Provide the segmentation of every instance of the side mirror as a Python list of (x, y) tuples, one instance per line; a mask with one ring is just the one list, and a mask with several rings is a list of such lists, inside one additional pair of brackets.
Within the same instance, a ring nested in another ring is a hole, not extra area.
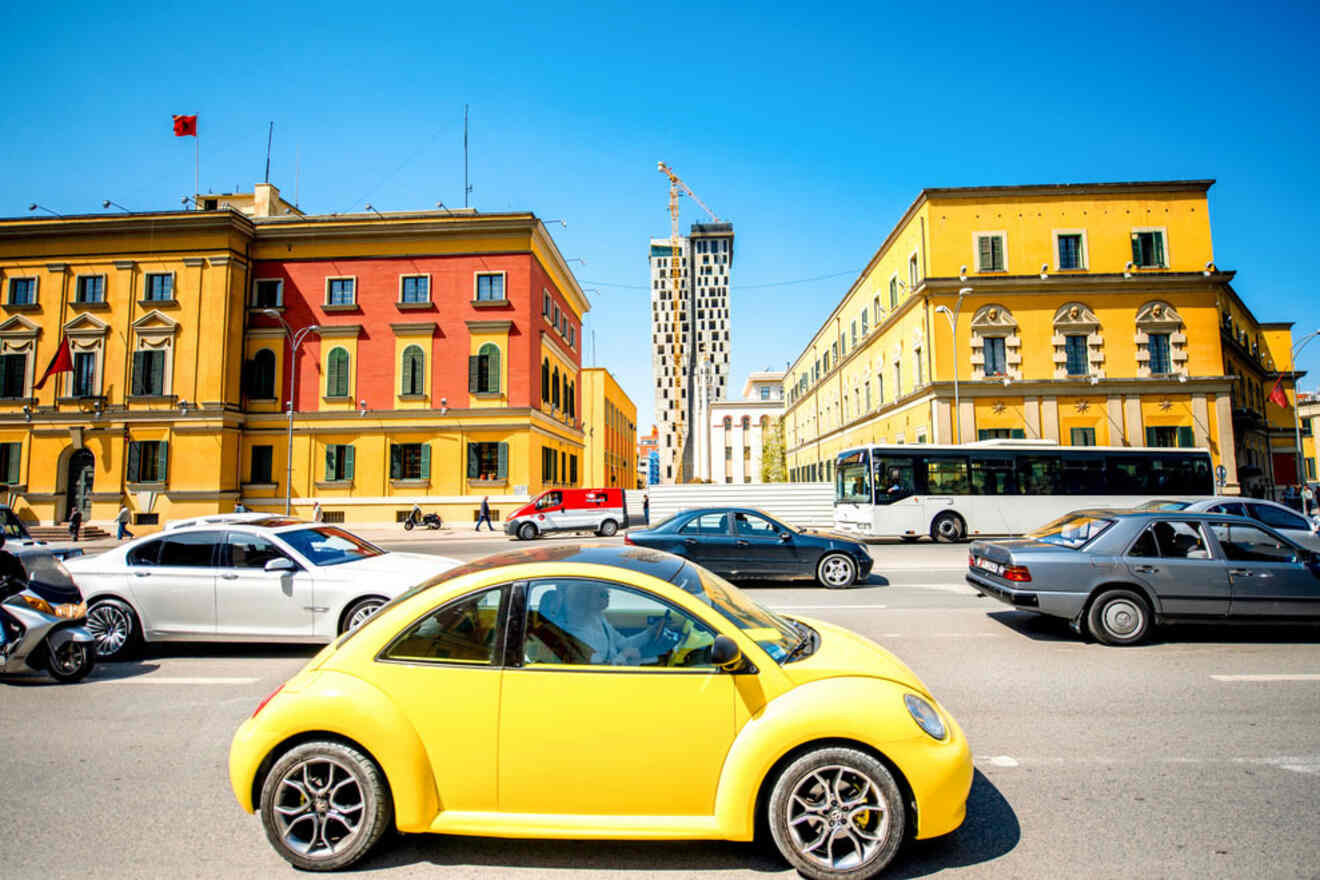
[(265, 572), (291, 572), (295, 570), (295, 566), (292, 560), (285, 557), (279, 557), (268, 560), (264, 567)]
[(713, 664), (726, 671), (733, 671), (742, 659), (741, 651), (734, 640), (723, 634), (716, 636), (711, 647), (710, 655)]
[(791, 542), (792, 538), (792, 533), (787, 531), (779, 533), (779, 541), (786, 543)]

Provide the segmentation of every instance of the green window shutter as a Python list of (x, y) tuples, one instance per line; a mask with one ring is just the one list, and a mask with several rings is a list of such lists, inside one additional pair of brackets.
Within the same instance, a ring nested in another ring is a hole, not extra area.
[(390, 450), (390, 479), (401, 479), (402, 469), (402, 456), (400, 447), (397, 445), (391, 445)]
[(8, 443), (7, 467), (6, 482), (10, 484), (17, 484), (20, 479), (20, 466), (22, 443)]
[(167, 441), (161, 441), (157, 447), (157, 480), (161, 482), (167, 481), (168, 477), (168, 447), (169, 445)]
[(479, 466), (477, 449), (475, 444), (469, 443), (467, 449), (467, 477), (470, 479), (477, 479)]
[(500, 376), (500, 355), (498, 349), (491, 345), (488, 355), (488, 373), (487, 390), (494, 393), (498, 393), (501, 389)]
[(138, 395), (144, 394), (144, 381), (145, 375), (144, 356), (147, 352), (139, 351), (134, 351), (132, 357), (131, 395)]
[(479, 371), (480, 359), (478, 355), (473, 355), (468, 358), (469, 364), (469, 375), (468, 379), (469, 393), (476, 393), (480, 390), (479, 383)]
[(429, 443), (422, 443), (420, 446), (421, 457), (420, 468), (420, 475), (421, 479), (430, 479), (430, 447)]
[(497, 479), (502, 480), (507, 479), (508, 469), (508, 446), (507, 442), (500, 442), (497, 444), (498, 450)]
[(343, 469), (344, 479), (349, 480), (353, 480), (355, 471), (355, 453), (354, 446), (350, 444), (341, 447), (343, 459)]
[(1152, 235), (1154, 246), (1154, 264), (1161, 267), (1165, 265), (1163, 234), (1158, 232)]
[(131, 482), (138, 482), (140, 478), (141, 443), (134, 441), (130, 441), (128, 445), (127, 480)]
[(1192, 427), (1188, 426), (1179, 426), (1177, 430), (1177, 446), (1185, 448), (1191, 448), (1195, 445)]
[(1025, 439), (1025, 433), (1024, 429), (1013, 428), (1015, 429), (1011, 429), (1011, 439)]
[(335, 479), (336, 467), (336, 446), (332, 445), (327, 445), (325, 449), (325, 480), (330, 481)]
[(147, 390), (148, 394), (160, 395), (164, 393), (163, 374), (165, 359), (165, 353), (161, 351), (150, 352), (150, 386)]
[(1147, 427), (1145, 430), (1145, 445), (1148, 447), (1153, 447), (1157, 445), (1157, 438), (1155, 429), (1151, 427)]

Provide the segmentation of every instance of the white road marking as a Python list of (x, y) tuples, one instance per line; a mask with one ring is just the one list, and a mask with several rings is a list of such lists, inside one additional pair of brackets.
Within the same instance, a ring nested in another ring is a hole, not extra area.
[(774, 605), (768, 606), (773, 610), (780, 611), (836, 609), (883, 609), (889, 606), (882, 604), (826, 605), (821, 605), (803, 605), (781, 606)]
[(155, 684), (164, 685), (241, 685), (254, 683), (261, 680), (257, 677), (169, 677), (154, 675), (94, 678), (89, 683)]
[(1268, 682), (1291, 681), (1320, 681), (1320, 674), (1304, 673), (1306, 674), (1246, 674), (1224, 675), (1211, 675), (1211, 679), (1222, 682)]
[(974, 757), (974, 763), (1004, 768), (1011, 768), (1027, 764), (1061, 766), (1066, 765), (1097, 765), (1108, 766), (1150, 763), (1182, 765), (1264, 765), (1291, 772), (1309, 775), (1320, 775), (1320, 755), (1300, 756), (1200, 758), (1176, 756), (1156, 759), (1152, 762), (1127, 758), (1114, 758), (1101, 756), (1089, 757), (1053, 757), (1017, 759), (1006, 755), (993, 756), (982, 755)]
[(1020, 764), (1015, 758), (1005, 755), (991, 757), (987, 763), (997, 767), (1016, 767)]

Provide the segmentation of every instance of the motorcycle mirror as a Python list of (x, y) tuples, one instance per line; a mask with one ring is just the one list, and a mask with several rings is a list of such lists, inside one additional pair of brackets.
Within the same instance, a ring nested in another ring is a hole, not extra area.
[(741, 651), (734, 640), (723, 634), (716, 636), (711, 647), (711, 660), (716, 666), (727, 671), (733, 671), (742, 659)]

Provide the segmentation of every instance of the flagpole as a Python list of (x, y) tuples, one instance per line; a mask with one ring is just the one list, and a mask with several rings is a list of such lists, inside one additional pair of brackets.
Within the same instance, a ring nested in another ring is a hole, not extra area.
[(200, 138), (198, 134), (194, 134), (195, 142), (195, 180), (193, 197), (193, 210), (197, 209), (196, 197), (199, 193), (199, 170)]

